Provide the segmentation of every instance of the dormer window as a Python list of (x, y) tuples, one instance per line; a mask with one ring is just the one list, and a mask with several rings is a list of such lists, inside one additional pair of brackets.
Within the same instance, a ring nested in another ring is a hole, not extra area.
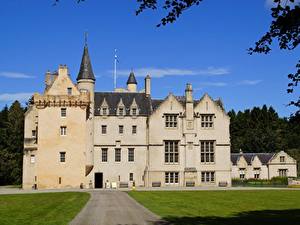
[(122, 98), (121, 98), (118, 104), (117, 109), (117, 115), (120, 116), (124, 116), (126, 114), (125, 107), (124, 102), (123, 104)]
[(135, 116), (137, 115), (137, 109), (136, 108), (132, 108), (132, 115)]
[(103, 108), (102, 110), (102, 114), (105, 115), (107, 115), (107, 108)]
[(124, 116), (125, 111), (123, 107), (120, 107), (118, 110), (118, 115), (120, 116)]
[(102, 107), (101, 110), (101, 115), (106, 116), (108, 115), (108, 108), (106, 107)]
[(138, 110), (138, 106), (135, 99), (133, 99), (133, 100), (130, 107), (130, 114), (133, 116), (137, 116), (139, 112)]

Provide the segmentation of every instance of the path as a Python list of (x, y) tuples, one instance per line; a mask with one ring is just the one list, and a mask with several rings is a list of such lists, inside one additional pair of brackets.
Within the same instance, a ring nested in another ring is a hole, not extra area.
[(90, 192), (91, 198), (87, 204), (77, 216), (71, 221), (70, 225), (162, 225), (167, 223), (160, 220), (159, 217), (154, 214), (139, 204), (130, 197), (129, 197), (127, 193), (119, 191), (100, 191), (96, 190)]

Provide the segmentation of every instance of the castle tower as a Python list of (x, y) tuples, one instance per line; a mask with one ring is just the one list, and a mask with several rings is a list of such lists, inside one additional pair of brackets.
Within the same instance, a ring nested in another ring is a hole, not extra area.
[(92, 67), (88, 51), (88, 47), (87, 44), (85, 44), (81, 63), (79, 72), (77, 78), (77, 86), (80, 92), (88, 92), (90, 96), (90, 106), (87, 111), (86, 130), (86, 161), (87, 159), (86, 166), (86, 176), (90, 173), (93, 168), (94, 162), (93, 156), (94, 142), (94, 97), (95, 77), (92, 68)]
[(127, 88), (129, 92), (137, 92), (137, 82), (135, 76), (133, 72), (131, 72), (128, 78), (127, 83)]

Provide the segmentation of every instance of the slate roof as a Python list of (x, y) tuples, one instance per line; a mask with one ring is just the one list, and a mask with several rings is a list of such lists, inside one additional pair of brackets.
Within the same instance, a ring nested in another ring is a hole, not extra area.
[(88, 49), (87, 45), (85, 45), (82, 57), (81, 65), (80, 66), (80, 70), (77, 77), (77, 81), (81, 79), (90, 79), (95, 81), (95, 77), (93, 72), (91, 63), (88, 51)]
[(126, 115), (130, 115), (130, 108), (135, 98), (135, 101), (139, 111), (139, 115), (143, 115), (146, 116), (151, 114), (151, 100), (148, 96), (147, 98), (145, 93), (139, 93), (119, 92), (95, 92), (95, 98), (94, 96), (95, 104), (95, 116), (100, 115), (100, 108), (105, 98), (107, 105), (108, 103), (109, 111), (109, 115), (116, 115), (117, 111), (118, 105), (121, 99), (125, 107)]
[(270, 160), (275, 154), (276, 153), (231, 153), (231, 161), (233, 165), (237, 165), (237, 162), (241, 156), (244, 156), (245, 159), (248, 164), (250, 165), (252, 160), (253, 160), (255, 156), (257, 156), (263, 165), (267, 164)]
[(131, 72), (128, 78), (127, 83), (128, 84), (137, 84), (137, 82), (135, 76), (133, 72)]
[(158, 99), (153, 99), (151, 100), (152, 106), (153, 111), (155, 111), (164, 100)]

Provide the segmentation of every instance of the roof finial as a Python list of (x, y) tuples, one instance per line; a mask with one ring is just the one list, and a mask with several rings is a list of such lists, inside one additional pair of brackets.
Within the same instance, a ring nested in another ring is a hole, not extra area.
[(88, 32), (86, 30), (84, 33), (85, 46), (87, 46), (88, 38)]

